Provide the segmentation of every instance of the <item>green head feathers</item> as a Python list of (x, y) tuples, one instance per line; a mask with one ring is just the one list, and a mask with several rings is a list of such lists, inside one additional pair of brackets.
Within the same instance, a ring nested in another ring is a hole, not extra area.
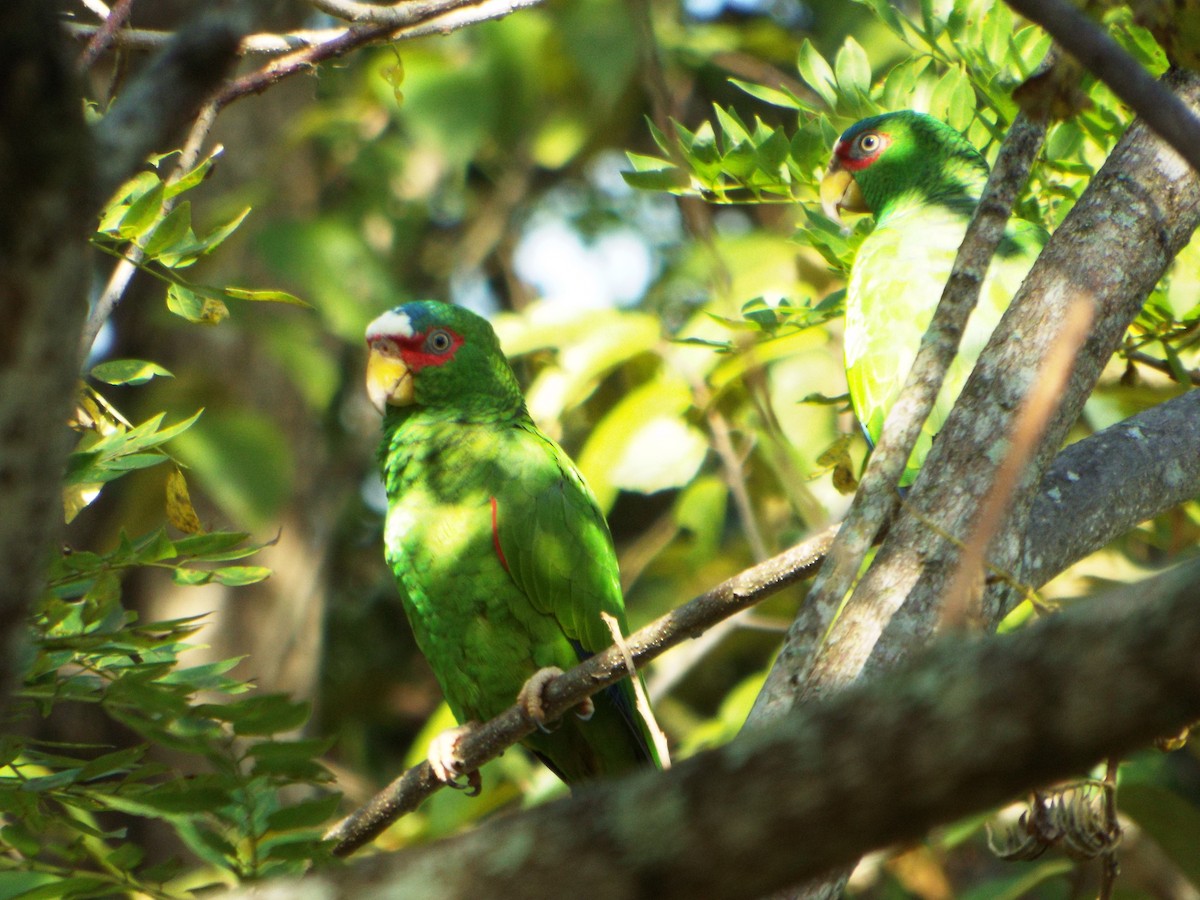
[(463, 421), (524, 413), (524, 403), (517, 380), (503, 354), (493, 328), (486, 320), (464, 308), (436, 301), (418, 301), (401, 305), (377, 317), (367, 328), (366, 337), (369, 353), (366, 389), (372, 401), (384, 416), (392, 409), (419, 408)]
[(878, 222), (913, 208), (935, 203), (971, 210), (978, 200), (989, 171), (985, 159), (959, 131), (925, 114), (906, 109), (861, 120), (846, 130), (835, 144), (831, 164), (820, 189), (826, 211), (837, 219), (837, 209), (873, 213)]

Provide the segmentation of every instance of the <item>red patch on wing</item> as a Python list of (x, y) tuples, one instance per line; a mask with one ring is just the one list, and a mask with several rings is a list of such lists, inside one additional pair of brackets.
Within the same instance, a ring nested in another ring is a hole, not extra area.
[(410, 337), (395, 338), (401, 358), (414, 375), (425, 367), (443, 365), (454, 358), (459, 347), (464, 343), (464, 339), (457, 333), (447, 328), (439, 329), (451, 338), (451, 344), (448, 349), (439, 353), (427, 349), (428, 332), (423, 332)]
[(500, 562), (506, 572), (510, 571), (509, 566), (501, 546), (498, 529), (498, 503), (494, 496), (490, 498), (493, 542), (495, 551)]

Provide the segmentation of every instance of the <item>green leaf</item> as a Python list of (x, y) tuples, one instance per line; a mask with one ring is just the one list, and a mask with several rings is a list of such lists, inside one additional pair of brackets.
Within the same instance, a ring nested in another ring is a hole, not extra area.
[(200, 323), (204, 321), (204, 301), (196, 292), (179, 284), (173, 283), (168, 286), (166, 301), (169, 310), (179, 316), (193, 323)]
[(154, 229), (144, 247), (144, 251), (150, 259), (157, 258), (167, 250), (189, 237), (191, 230), (191, 202), (183, 201), (176, 206)]
[(635, 189), (669, 193), (679, 193), (686, 190), (691, 184), (688, 174), (675, 167), (656, 170), (631, 171), (622, 171), (621, 175), (626, 184)]
[(25, 792), (40, 793), (57, 790), (73, 784), (78, 780), (80, 774), (83, 770), (81, 766), (62, 770), (49, 775), (33, 777), (21, 782), (20, 789)]
[(1136, 821), (1151, 837), (1195, 887), (1200, 888), (1200, 856), (1194, 851), (1200, 843), (1200, 808), (1170, 790), (1151, 783), (1122, 783), (1119, 794), (1120, 811)]
[(851, 36), (847, 36), (835, 59), (836, 80), (839, 94), (852, 96), (857, 93), (867, 93), (871, 85), (871, 67), (867, 54), (860, 44)]
[(868, 6), (889, 29), (899, 36), (903, 36), (904, 32), (900, 19), (893, 5), (893, 0), (856, 0), (862, 4)]
[(751, 140), (749, 132), (734, 109), (725, 110), (721, 106), (714, 104), (714, 108), (720, 129), (724, 137), (724, 144), (726, 148), (744, 144), (750, 144)]
[(223, 568), (215, 569), (210, 572), (212, 582), (229, 586), (241, 586), (261, 582), (272, 575), (271, 568), (260, 566), (229, 566)]
[(708, 442), (704, 434), (683, 416), (691, 404), (691, 391), (682, 379), (664, 376), (648, 382), (625, 395), (596, 426), (578, 458), (578, 465), (604, 507), (612, 503), (618, 489), (647, 494), (684, 486), (696, 475), (707, 453)]
[(311, 828), (325, 824), (335, 813), (341, 799), (340, 794), (332, 794), (327, 796), (305, 801), (279, 809), (269, 816), (267, 822), (268, 829), (274, 831), (283, 831), (300, 828)]
[(114, 385), (130, 384), (135, 385), (144, 383), (157, 376), (174, 377), (171, 372), (155, 363), (136, 359), (119, 359), (98, 364), (91, 369), (90, 375), (98, 380)]
[(271, 289), (250, 289), (231, 287), (225, 287), (223, 293), (233, 298), (257, 302), (273, 302), (299, 306), (307, 308), (312, 308), (310, 304), (291, 294), (284, 291)]
[(204, 159), (188, 172), (180, 177), (173, 180), (166, 185), (165, 195), (168, 199), (192, 189), (200, 184), (208, 175), (212, 168), (217, 157), (223, 153), (223, 148), (218, 146)]
[(141, 862), (145, 855), (145, 851), (134, 843), (124, 843), (106, 857), (106, 864), (120, 871), (131, 872)]
[(154, 185), (131, 204), (122, 216), (117, 231), (119, 236), (128, 240), (136, 240), (148, 232), (160, 218), (165, 189), (162, 183), (156, 179)]
[(799, 52), (797, 66), (799, 73), (804, 80), (821, 98), (829, 109), (835, 109), (837, 98), (837, 85), (833, 70), (807, 37), (803, 42)]
[(57, 878), (41, 887), (14, 896), (14, 900), (59, 900), (72, 897), (114, 897), (114, 886), (111, 881), (95, 877), (81, 876)]
[(173, 283), (168, 286), (167, 299), (168, 309), (191, 322), (199, 324), (216, 324), (228, 317), (228, 309), (220, 299), (210, 296), (202, 296), (206, 289), (201, 286), (187, 286), (177, 283)]
[(282, 693), (247, 698), (225, 704), (205, 704), (195, 708), (198, 713), (230, 723), (236, 734), (243, 736), (267, 736), (296, 729), (306, 723), (311, 713), (310, 704), (293, 701)]
[(224, 242), (240, 225), (251, 210), (246, 207), (228, 221), (216, 227), (202, 239), (197, 239), (193, 233), (188, 240), (180, 242), (176, 247), (163, 251), (158, 260), (168, 268), (184, 268), (191, 265), (200, 257), (210, 252)]
[(798, 97), (785, 86), (774, 88), (733, 78), (729, 78), (730, 83), (747, 94), (773, 106), (807, 112), (815, 112), (815, 106)]

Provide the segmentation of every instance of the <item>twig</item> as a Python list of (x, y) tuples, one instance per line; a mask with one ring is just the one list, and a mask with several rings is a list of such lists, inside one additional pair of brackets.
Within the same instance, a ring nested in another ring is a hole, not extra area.
[(315, 8), (332, 16), (357, 24), (377, 24), (395, 28), (402, 28), (446, 12), (460, 6), (474, 5), (478, 0), (427, 0), (423, 2), (414, 2), (407, 0), (390, 4), (378, 4), (362, 3), (355, 0), (309, 0)]
[(1101, 878), (1098, 900), (1111, 900), (1119, 870), (1116, 847), (1121, 835), (1121, 829), (1118, 816), (1117, 798), (1119, 758), (1110, 756), (1107, 760), (1103, 782), (1105, 835), (1108, 839), (1104, 851), (1100, 854)]
[[(627, 637), (624, 648), (635, 665), (642, 665), (676, 644), (703, 633), (709, 626), (808, 576), (815, 569), (833, 536), (832, 527), (721, 584)], [(426, 761), (404, 773), (364, 806), (332, 828), (325, 837), (336, 842), (335, 855), (347, 856), (380, 834), (392, 821), (417, 807), (425, 799), (443, 786)], [(549, 683), (542, 698), (548, 719), (557, 718), (594, 693), (628, 674), (623, 649), (612, 646)], [(465, 733), (456, 744), (466, 771), (474, 771), (534, 730), (527, 716), (515, 705), (497, 717)]]
[(121, 94), (111, 109), (95, 126), (97, 173), (94, 190), (96, 205), (101, 204), (143, 163), (149, 153), (173, 146), (182, 130), (191, 126), (200, 109), (235, 61), (240, 33), (232, 17), (205, 15), (185, 27)]
[(342, 56), (364, 46), (384, 40), (400, 40), (445, 33), (482, 22), (505, 17), (521, 9), (539, 5), (544, 0), (479, 0), (468, 5), (461, 0), (447, 0), (447, 2), (414, 4), (410, 12), (411, 24), (405, 25), (371, 23), (355, 25), (316, 45), (300, 49), (271, 62), (257, 70), (227, 83), (217, 96), (218, 108), (253, 93), (258, 93), (292, 75), (309, 70), (319, 63)]
[(1075, 359), (1084, 342), (1093, 317), (1094, 303), (1082, 292), (1070, 303), (1050, 353), (1043, 359), (1014, 423), (1009, 448), (978, 511), (954, 573), (947, 586), (941, 620), (942, 627), (960, 628), (979, 616), (972, 616), (972, 594), (983, 572), (986, 552), (1003, 522), (1005, 514), (1018, 486), (1022, 472), (1038, 445), (1073, 370)]
[[(238, 47), (238, 55), (279, 55), (319, 44), (345, 34), (348, 29), (343, 27), (325, 29), (303, 30), (281, 33), (257, 33), (244, 36)], [(138, 28), (122, 28), (114, 33), (106, 46), (134, 50), (157, 50), (167, 45), (175, 36), (175, 32)], [(104, 25), (92, 25), (75, 22), (66, 22), (62, 25), (70, 37), (81, 40), (90, 40), (103, 30)]]
[(1141, 117), (1149, 127), (1165, 141), (1196, 170), (1200, 172), (1200, 121), (1182, 100), (1160, 83), (1081, 10), (1064, 0), (1005, 0), (1010, 7), (1048, 32), (1059, 45), (1103, 82)]
[[(1127, 360), (1141, 364), (1168, 375), (1174, 380), (1178, 381), (1178, 375), (1168, 362), (1138, 350), (1130, 350), (1123, 353)], [(1186, 370), (1188, 381), (1192, 386), (1200, 386), (1200, 370), (1196, 369)]]
[(613, 640), (613, 645), (620, 651), (625, 668), (630, 674), (633, 688), (635, 693), (637, 709), (646, 724), (655, 746), (661, 766), (664, 770), (670, 768), (671, 763), (666, 735), (659, 724), (651, 706), (646, 687), (640, 677), (617, 618), (606, 612), (601, 612), (601, 618), (608, 629)]
[(118, 0), (107, 13), (102, 24), (95, 30), (76, 64), (77, 71), (83, 72), (90, 68), (98, 57), (113, 42), (114, 36), (122, 27), (130, 16), (133, 0)]

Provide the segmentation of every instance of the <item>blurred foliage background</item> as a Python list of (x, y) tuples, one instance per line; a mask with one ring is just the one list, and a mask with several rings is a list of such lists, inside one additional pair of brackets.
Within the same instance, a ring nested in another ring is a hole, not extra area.
[[(380, 421), (362, 393), (364, 325), (383, 309), (414, 298), (448, 299), (489, 315), (524, 382), (532, 416), (576, 458), (605, 508), (618, 545), (631, 620), (635, 628), (842, 515), (866, 450), (844, 402), (838, 290), (866, 220), (845, 236), (819, 214), (814, 187), (836, 134), (860, 116), (910, 105), (947, 119), (991, 154), (1017, 109), (1010, 93), (1040, 62), (1049, 41), (995, 3), (815, 0), (558, 0), (453, 35), (369, 48), (229, 107), (211, 135), (224, 149), (186, 189), (189, 222), (166, 227), (137, 200), (160, 188), (149, 175), (106, 218), (111, 246), (139, 240), (174, 285), (140, 272), (95, 345), (92, 361), (150, 360), (173, 377), (119, 365), (91, 381), (95, 418), (129, 422), (198, 420), (166, 442), (96, 455), (97, 428), (83, 433), (68, 546), (101, 557), (73, 595), (60, 571), (60, 601), (112, 595), (147, 622), (206, 616), (185, 661), (192, 667), (239, 657), (238, 679), (313, 705), (303, 752), (333, 770), (346, 810), (424, 754), (430, 736), (451, 723), (435, 682), (412, 641), (381, 553), (383, 498), (374, 463)], [(647, 674), (657, 711), (679, 757), (736, 735), (803, 591), (795, 588), (661, 658)], [(1095, 877), (1088, 864), (1057, 856), (1015, 866), (990, 857), (981, 818), (859, 867), (851, 889), (868, 897), (1072, 897)], [(1200, 766), (1190, 746), (1166, 755), (1148, 751), (1123, 767), (1122, 808), (1133, 820), (1123, 859), (1122, 896), (1194, 897), (1200, 884)], [(1197, 316), (1197, 250), (1190, 246), (1129, 337), (1130, 358), (1116, 359), (1077, 429), (1081, 436), (1186, 389)], [(1021, 213), (1052, 226), (1065, 215), (1131, 116), (1101, 84), (1082, 78), (1083, 104), (1052, 130)], [(1071, 569), (1042, 592), (1045, 601), (1071, 603), (1110, 583), (1137, 579), (1191, 550), (1200, 519), (1190, 503)], [(517, 750), (485, 768), (482, 798), (444, 790), (380, 841), (388, 848), (449, 833), (507, 803), (531, 803), (562, 788)], [(86, 706), (59, 708), (35, 727), (41, 741), (119, 745), (123, 738)], [(221, 544), (180, 545), (184, 532), (230, 533), (229, 545), (259, 552), (219, 578), (179, 575), (189, 546), (217, 571), (233, 558)], [(1157, 74), (1167, 59), (1127, 7), (1107, 11), (1109, 30)], [(253, 876), (269, 870), (227, 864), (236, 847), (181, 835), (205, 866)], [(126, 552), (130, 565), (112, 563), (125, 535), (152, 535), (165, 526), (175, 545)], [(187, 4), (135, 10), (134, 24), (170, 27)], [(153, 860), (180, 851), (135, 824), (132, 834)], [(300, 720), (280, 705), (273, 727), (238, 733), (296, 735)], [(98, 106), (127, 60), (92, 73)], [(304, 5), (276, 3), (279, 22), (303, 21)], [(250, 686), (195, 679), (191, 687), (235, 693)], [(287, 776), (307, 785), (328, 779), (296, 767)], [(112, 259), (97, 253), (97, 281), (107, 279)], [(169, 770), (194, 774), (193, 764), (167, 756)], [(260, 829), (316, 824), (315, 814)]]

